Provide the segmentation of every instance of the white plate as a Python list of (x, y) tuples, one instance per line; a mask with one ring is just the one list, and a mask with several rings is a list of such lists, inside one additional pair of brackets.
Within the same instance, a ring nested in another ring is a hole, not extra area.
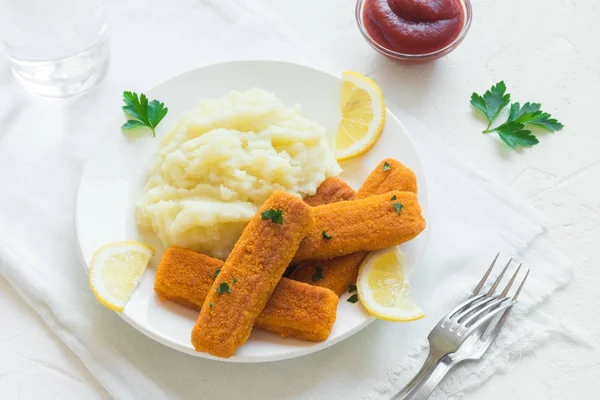
[[(208, 66), (184, 73), (166, 81), (146, 92), (150, 99), (161, 99), (170, 110), (157, 131), (157, 139), (145, 131), (135, 139), (123, 134), (119, 128), (126, 118), (115, 109), (116, 118), (102, 137), (101, 145), (87, 164), (81, 179), (76, 205), (76, 227), (82, 257), (87, 270), (93, 254), (101, 246), (111, 242), (126, 240), (140, 241), (155, 246), (157, 252), (138, 287), (121, 315), (124, 320), (146, 335), (172, 348), (200, 357), (215, 358), (206, 354), (195, 352), (190, 342), (190, 334), (198, 313), (158, 299), (153, 290), (153, 281), (156, 267), (164, 249), (154, 234), (138, 231), (135, 220), (134, 204), (145, 183), (146, 175), (164, 134), (184, 112), (194, 108), (201, 100), (220, 97), (232, 90), (243, 90), (253, 87), (261, 87), (274, 93), (287, 105), (300, 104), (304, 115), (323, 124), (331, 134), (335, 130), (339, 116), (340, 77), (304, 66), (275, 61), (241, 61)], [(336, 321), (330, 336), (325, 342), (314, 343), (285, 338), (264, 331), (254, 330), (249, 339), (228, 362), (260, 362), (287, 359), (311, 353), (330, 346), (354, 334), (374, 320), (359, 303), (353, 304), (346, 301), (349, 295), (345, 294), (340, 299)], [(403, 126), (388, 110), (385, 130), (375, 147), (365, 155), (342, 164), (344, 171), (340, 177), (357, 189), (375, 165), (386, 157), (395, 157), (416, 172), (420, 189), (419, 199), (426, 217), (428, 209), (428, 194), (424, 172), (419, 158), (412, 142)], [(424, 248), (426, 239), (423, 234), (401, 247), (407, 267), (412, 267), (417, 263)]]

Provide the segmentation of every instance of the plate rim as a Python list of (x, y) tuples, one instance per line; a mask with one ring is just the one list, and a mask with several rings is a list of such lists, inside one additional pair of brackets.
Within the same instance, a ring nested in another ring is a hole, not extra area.
[[(117, 315), (140, 333), (153, 340), (172, 349), (192, 356), (224, 362), (251, 364), (287, 360), (308, 355), (333, 346), (361, 331), (377, 319), (373, 316), (369, 316), (363, 323), (357, 325), (335, 338), (321, 342), (315, 342), (313, 346), (303, 347), (286, 353), (261, 356), (233, 356), (229, 358), (220, 358), (185, 347), (171, 340), (161, 333), (140, 324), (124, 312), (118, 312)], [(144, 93), (151, 91), (160, 86), (183, 75), (195, 73), (203, 69), (242, 63), (269, 64), (278, 64), (301, 68), (328, 75), (342, 81), (341, 76), (327, 70), (295, 62), (278, 60), (258, 59), (242, 59), (201, 65), (170, 76), (146, 89)], [(77, 251), (81, 266), (89, 277), (90, 264), (85, 258), (80, 238), (80, 231), (79, 211), (81, 189), (92, 160), (102, 151), (102, 146), (98, 146), (87, 158), (78, 181), (73, 207), (73, 223), (77, 240)], [(386, 119), (394, 119), (401, 127), (414, 150), (422, 177), (418, 184), (419, 190), (419, 201), (422, 209), (429, 210), (430, 190), (426, 171), (423, 165), (422, 159), (409, 132), (399, 118), (386, 106)], [(431, 217), (428, 216), (426, 228), (420, 235), (424, 248), (417, 254), (414, 264), (418, 264), (422, 258), (428, 243)], [(108, 121), (116, 121), (118, 117)]]

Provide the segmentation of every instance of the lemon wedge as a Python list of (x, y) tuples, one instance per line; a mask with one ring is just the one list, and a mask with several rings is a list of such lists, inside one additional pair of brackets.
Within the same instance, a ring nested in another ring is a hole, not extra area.
[(340, 101), (341, 118), (338, 125), (334, 141), (334, 153), (337, 160), (341, 161), (353, 158), (366, 152), (374, 145), (381, 134), (385, 123), (385, 106), (382, 91), (374, 81), (358, 73), (347, 71), (342, 74), (343, 80)]
[(402, 253), (395, 247), (373, 252), (369, 254), (361, 266), (358, 273), (357, 286), (360, 301), (370, 314), (380, 319), (397, 322), (408, 322), (423, 318), (424, 314), (410, 294), (410, 286), (405, 277), (405, 273), (402, 263)]
[(154, 249), (147, 245), (136, 242), (129, 241), (112, 243), (101, 247), (93, 256), (89, 273), (91, 289), (98, 300), (105, 306), (114, 311), (121, 312), (138, 284), (150, 260), (154, 253)]

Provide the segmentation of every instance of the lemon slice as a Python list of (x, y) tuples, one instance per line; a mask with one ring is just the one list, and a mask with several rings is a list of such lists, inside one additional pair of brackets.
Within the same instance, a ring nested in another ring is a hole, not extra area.
[(147, 245), (130, 241), (112, 243), (104, 246), (97, 250), (92, 259), (90, 270), (90, 287), (97, 299), (105, 306), (114, 311), (121, 312), (138, 284), (150, 260), (154, 253), (154, 249)]
[(357, 288), (360, 300), (369, 313), (380, 319), (398, 322), (408, 322), (423, 318), (424, 314), (410, 294), (410, 286), (405, 277), (405, 273), (402, 263), (402, 253), (395, 247), (373, 252), (369, 254), (359, 269), (357, 284)]
[(340, 101), (341, 118), (338, 125), (334, 141), (334, 153), (337, 160), (341, 161), (353, 158), (366, 152), (374, 145), (381, 134), (385, 123), (385, 106), (382, 91), (374, 81), (358, 73), (346, 71), (342, 76), (343, 80)]

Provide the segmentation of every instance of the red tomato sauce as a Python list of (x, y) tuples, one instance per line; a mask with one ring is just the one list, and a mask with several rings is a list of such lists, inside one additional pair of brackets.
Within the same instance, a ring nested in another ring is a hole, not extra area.
[(400, 53), (415, 54), (426, 54), (442, 49), (455, 40), (459, 35), (465, 23), (465, 17), (464, 8), (460, 0), (365, 0), (363, 20), (368, 33), (374, 41), (386, 48)]

